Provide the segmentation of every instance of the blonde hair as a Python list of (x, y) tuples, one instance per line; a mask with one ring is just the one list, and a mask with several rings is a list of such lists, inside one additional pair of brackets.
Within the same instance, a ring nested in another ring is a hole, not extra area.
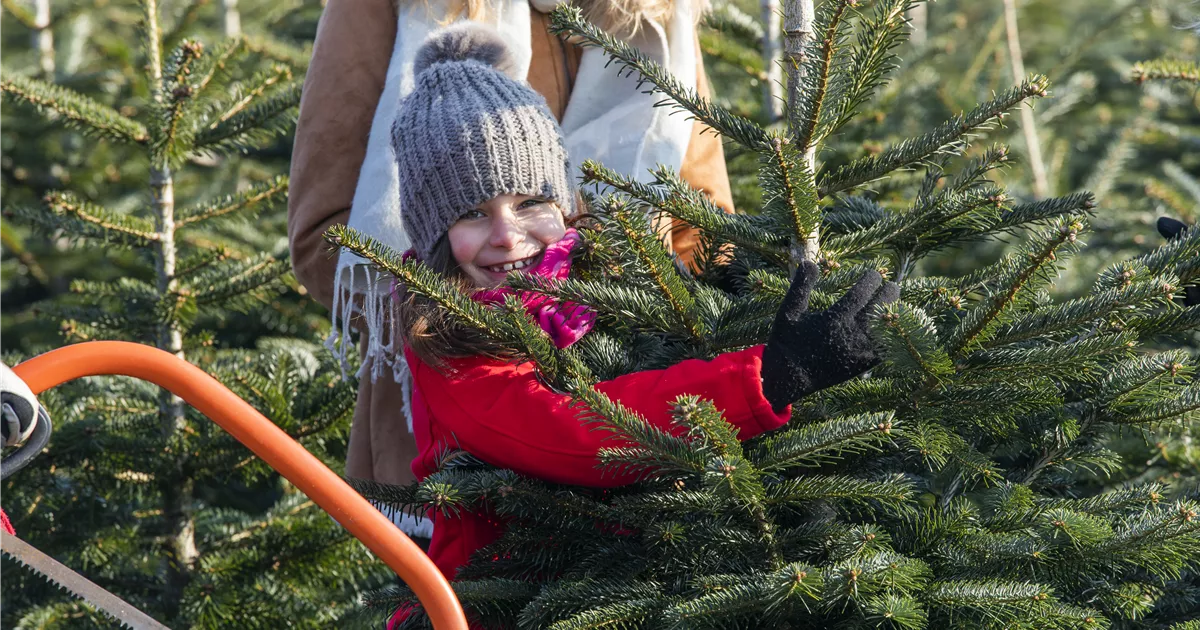
[[(586, 19), (609, 33), (623, 37), (634, 35), (643, 23), (651, 20), (666, 25), (674, 11), (676, 2), (691, 2), (695, 4), (693, 14), (698, 21), (709, 6), (708, 0), (572, 0), (571, 4), (580, 7)], [(493, 0), (453, 0), (450, 12), (439, 20), (439, 24), (445, 25), (464, 17), (473, 21), (485, 20), (491, 13)], [(429, 8), (429, 0), (397, 0), (398, 5), (420, 2)]]

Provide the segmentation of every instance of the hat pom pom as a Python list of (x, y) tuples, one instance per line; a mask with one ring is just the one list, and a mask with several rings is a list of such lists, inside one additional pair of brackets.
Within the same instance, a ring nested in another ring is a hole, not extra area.
[(493, 28), (479, 23), (464, 21), (437, 31), (430, 35), (418, 50), (415, 57), (413, 71), (416, 76), (435, 64), (447, 62), (460, 62), (474, 60), (491, 66), (512, 78), (519, 80), (524, 77), (516, 77), (517, 67), (516, 60), (499, 32)]

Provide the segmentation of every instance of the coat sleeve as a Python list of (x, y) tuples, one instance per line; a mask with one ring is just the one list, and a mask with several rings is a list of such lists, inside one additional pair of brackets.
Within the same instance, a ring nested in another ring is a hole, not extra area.
[[(727, 212), (734, 213), (734, 205), (721, 137), (697, 119), (693, 124), (692, 133), (679, 174), (691, 187), (705, 193), (712, 202)], [(685, 264), (692, 265), (699, 239), (699, 231), (689, 224), (673, 219), (670, 224), (672, 249)], [(704, 68), (702, 55), (697, 38), (697, 93), (703, 98), (711, 98), (711, 87)]]
[[(698, 120), (693, 123), (692, 133), (680, 171), (680, 177), (686, 181), (694, 188), (707, 194), (712, 201), (727, 212), (734, 213), (734, 207), (721, 136)], [(701, 98), (712, 99), (711, 86), (704, 67), (702, 53), (697, 39), (697, 93)]]
[[(597, 469), (599, 448), (621, 445), (610, 433), (579, 419), (583, 408), (572, 404), (571, 397), (553, 392), (537, 381), (532, 363), (513, 364), (479, 357), (451, 362), (449, 376), (433, 369), (409, 353), (414, 381), (437, 423), (456, 441), (454, 445), (491, 464), (557, 483), (602, 487), (616, 486), (631, 482), (633, 477)], [(671, 428), (670, 404), (680, 395), (693, 394), (712, 401), (745, 440), (783, 425), (790, 416), (790, 407), (777, 415), (763, 396), (761, 385), (761, 346), (722, 355), (711, 361), (687, 360), (666, 369), (638, 372), (598, 384), (596, 388), (660, 428)]]
[(291, 162), (288, 207), (288, 234), (292, 265), (298, 280), (317, 301), (331, 308), (337, 257), (322, 235), (330, 225), (347, 223), (376, 108), (386, 81), (387, 70), (396, 36), (397, 23), (393, 0), (329, 0), (320, 19), (309, 68), (304, 82)]

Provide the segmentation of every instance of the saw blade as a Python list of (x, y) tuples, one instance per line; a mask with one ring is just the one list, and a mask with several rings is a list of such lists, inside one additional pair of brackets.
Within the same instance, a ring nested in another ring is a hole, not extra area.
[(69, 591), (132, 630), (170, 630), (167, 627), (108, 591), (17, 537), (9, 534), (0, 535), (0, 549), (6, 555), (53, 583)]

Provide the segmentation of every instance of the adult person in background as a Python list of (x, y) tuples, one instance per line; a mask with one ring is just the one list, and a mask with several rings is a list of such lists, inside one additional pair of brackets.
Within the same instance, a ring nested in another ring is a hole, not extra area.
[[(408, 250), (411, 241), (401, 228), (397, 175), (390, 140), (397, 104), (411, 89), (414, 54), (430, 33), (449, 22), (464, 18), (491, 24), (502, 33), (532, 88), (544, 96), (562, 127), (573, 165), (591, 158), (644, 181), (655, 164), (669, 165), (726, 211), (734, 211), (720, 138), (684, 115), (652, 106), (661, 96), (640, 93), (633, 77), (619, 77), (601, 49), (583, 49), (549, 33), (549, 14), (556, 0), (330, 0), (321, 18), (303, 91), (291, 165), (288, 228), (292, 265), (299, 281), (315, 299), (331, 310), (335, 328), (328, 345), (338, 353), (348, 352), (351, 327), (360, 332), (360, 351), (363, 361), (346, 465), (346, 476), (392, 484), (407, 484), (414, 478), (409, 466), (417, 454), (407, 410), (408, 380), (403, 359), (397, 360), (398, 343), (387, 333), (390, 278), (382, 278), (353, 255), (334, 253), (321, 235), (333, 224), (345, 224), (375, 236), (398, 252)], [(573, 0), (591, 22), (633, 44), (706, 98), (710, 90), (700, 55), (696, 29), (705, 0)], [(687, 229), (675, 229), (666, 237), (684, 262), (692, 257), (697, 235)], [(410, 523), (400, 525), (411, 533), (428, 534)]]

